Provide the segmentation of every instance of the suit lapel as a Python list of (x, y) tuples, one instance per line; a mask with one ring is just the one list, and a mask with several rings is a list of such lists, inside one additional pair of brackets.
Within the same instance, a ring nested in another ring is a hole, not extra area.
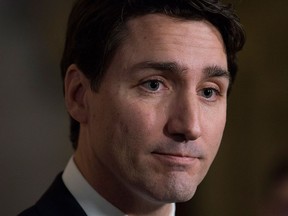
[(36, 204), (35, 206), (40, 215), (47, 216), (52, 216), (50, 215), (57, 216), (63, 216), (67, 215), (72, 216), (87, 216), (86, 214), (79, 204), (66, 187), (62, 179), (62, 173), (60, 173), (56, 178), (50, 187), (40, 199)]

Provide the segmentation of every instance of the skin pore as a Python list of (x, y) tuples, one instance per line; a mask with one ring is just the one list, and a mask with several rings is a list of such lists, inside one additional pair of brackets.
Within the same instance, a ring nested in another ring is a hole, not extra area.
[(167, 215), (171, 208), (171, 203), (187, 201), (193, 196), (199, 184), (206, 174), (216, 154), (220, 144), (225, 126), (226, 115), (227, 92), (229, 84), (229, 74), (227, 70), (227, 59), (221, 35), (213, 25), (204, 21), (185, 21), (158, 14), (151, 14), (130, 19), (127, 23), (128, 34), (116, 53), (102, 80), (100, 89), (96, 92), (90, 89), (90, 82), (76, 65), (70, 65), (65, 80), (66, 104), (70, 115), (80, 123), (80, 133), (78, 146), (74, 159), (76, 164), (83, 175), (96, 191), (111, 203), (122, 211), (129, 215)]

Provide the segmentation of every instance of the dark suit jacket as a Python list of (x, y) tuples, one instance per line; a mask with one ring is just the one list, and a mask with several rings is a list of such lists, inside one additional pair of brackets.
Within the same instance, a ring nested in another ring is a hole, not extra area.
[(30, 208), (19, 214), (18, 216), (87, 216), (84, 211), (66, 187), (62, 179), (62, 172), (56, 178), (53, 183), (36, 204)]

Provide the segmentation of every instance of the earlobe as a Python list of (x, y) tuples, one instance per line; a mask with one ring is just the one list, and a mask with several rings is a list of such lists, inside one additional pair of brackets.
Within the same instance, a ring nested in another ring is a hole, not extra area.
[(87, 123), (88, 109), (86, 102), (86, 98), (87, 92), (89, 89), (89, 82), (88, 80), (79, 68), (75, 64), (71, 64), (67, 70), (64, 82), (65, 88), (65, 103), (68, 111), (71, 116), (72, 117), (80, 123)]

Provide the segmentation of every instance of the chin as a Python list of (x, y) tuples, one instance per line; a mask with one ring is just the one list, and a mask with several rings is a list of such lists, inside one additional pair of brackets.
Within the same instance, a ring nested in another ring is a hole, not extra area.
[(191, 181), (188, 185), (186, 181), (184, 184), (178, 184), (174, 182), (174, 184), (172, 183), (168, 184), (159, 183), (157, 188), (154, 188), (154, 190), (150, 190), (150, 198), (151, 196), (153, 200), (163, 203), (168, 203), (185, 202), (190, 200), (194, 195), (196, 191), (198, 185), (191, 184)]
[(190, 188), (187, 190), (182, 190), (174, 192), (175, 193), (170, 195), (171, 199), (170, 202), (185, 202), (190, 200), (194, 195), (196, 191), (197, 187), (195, 188)]

